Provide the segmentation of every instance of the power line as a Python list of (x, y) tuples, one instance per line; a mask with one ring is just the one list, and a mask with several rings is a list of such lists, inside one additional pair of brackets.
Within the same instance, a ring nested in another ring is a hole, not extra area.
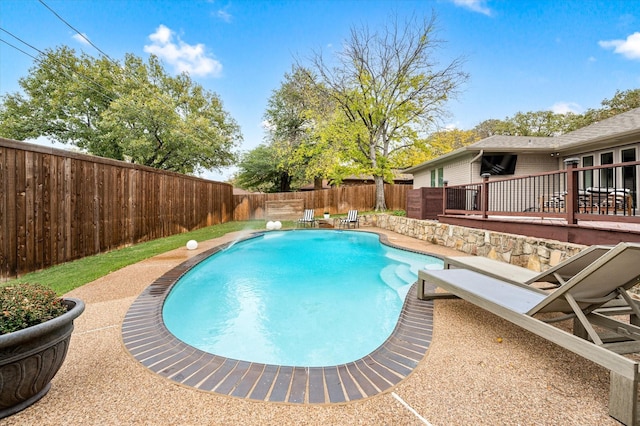
[(0, 38), (0, 42), (2, 42), (11, 47), (19, 51), (27, 56), (31, 57), (32, 59), (37, 60), (37, 57), (34, 56), (29, 53), (10, 43)]
[(82, 33), (74, 27), (63, 18), (54, 10), (49, 6), (42, 0), (37, 0), (52, 13), (61, 21), (74, 31), (93, 47), (112, 62), (116, 62), (112, 59), (103, 51), (88, 38)]
[[(113, 59), (82, 33), (68, 22), (59, 14), (49, 6), (42, 0), (37, 0), (57, 18), (81, 37), (88, 43), (105, 57), (110, 63), (120, 67), (119, 63)], [(129, 75), (127, 76), (142, 85), (149, 84), (157, 89), (161, 93), (166, 92), (159, 88), (154, 82), (147, 79), (143, 81), (134, 73), (123, 66), (122, 70)], [(164, 105), (172, 110), (176, 108), (176, 105), (169, 104), (165, 99), (158, 94), (152, 92), (152, 96)], [(148, 111), (142, 110), (131, 99), (130, 102), (138, 114), (142, 117), (152, 117)], [(193, 128), (196, 132), (206, 139), (210, 138), (210, 134), (194, 123)], [(94, 81), (75, 70), (71, 69), (70, 71), (88, 80), (104, 90), (106, 89)], [(32, 46), (5, 30), (3, 30), (26, 45), (44, 55), (42, 51)], [(89, 86), (90, 89), (112, 101), (115, 101), (111, 97)], [(68, 68), (68, 65), (60, 64)], [(32, 57), (25, 52), (22, 52)]]
[[(93, 47), (112, 63), (118, 64), (116, 63), (118, 62), (114, 60), (107, 54), (95, 44), (89, 40), (86, 36), (73, 26), (69, 23), (59, 14), (49, 6), (42, 0), (37, 0), (52, 13), (61, 21), (70, 28), (77, 34), (89, 43)], [(131, 73), (128, 75), (140, 84), (144, 84), (145, 83), (150, 84), (155, 87), (162, 92), (164, 92), (152, 81), (147, 80), (142, 82), (135, 73)], [(153, 94), (154, 98), (155, 98), (167, 107), (172, 109), (175, 107), (169, 104), (160, 96)], [(197, 126), (194, 126), (194, 129), (204, 136), (208, 136)], [(123, 67), (126, 73), (126, 67)]]
[[(75, 74), (103, 90), (108, 92), (108, 90), (96, 81), (74, 69), (68, 65), (55, 59), (52, 55), (50, 58), (57, 64), (62, 67), (69, 77), (69, 72)], [(4, 28), (0, 27), (0, 31), (4, 32), (18, 41), (36, 51), (42, 56), (46, 56), (46, 52), (42, 51)], [(39, 63), (42, 64), (45, 60), (34, 56), (14, 45), (0, 38), (1, 41), (33, 59)], [(85, 83), (85, 87), (113, 102), (113, 98), (105, 93)]]
[[(0, 31), (1, 31), (7, 34), (23, 44), (40, 53), (42, 53), (39, 49), (26, 42), (17, 36), (8, 31), (1, 27), (0, 26)], [(31, 58), (36, 59), (35, 57), (30, 54), (11, 44), (5, 41), (4, 40), (5, 44), (6, 44), (20, 51), (28, 56), (33, 57)]]
[[(42, 0), (37, 0), (52, 13), (61, 21), (86, 41), (112, 63), (118, 65), (117, 61), (114, 60), (107, 54), (77, 29), (69, 23), (59, 14), (49, 6)], [(168, 104), (163, 98), (154, 94), (154, 97), (167, 107), (172, 108), (174, 107)], [(137, 81), (138, 83), (143, 84), (143, 83), (135, 73), (130, 73), (130, 77)], [(147, 83), (159, 89), (155, 83), (151, 81), (147, 80), (144, 83)], [(199, 127), (195, 127), (197, 131), (200, 131)], [(124, 66), (123, 68), (126, 73), (126, 69)]]
[[(50, 11), (60, 20), (85, 40), (111, 62), (118, 64), (114, 60), (96, 45), (92, 42), (82, 33), (63, 18), (42, 0), (37, 0)], [(134, 72), (129, 73), (129, 77), (141, 84), (149, 84), (157, 89), (162, 93), (165, 91), (161, 89), (152, 81), (146, 80), (143, 82)], [(173, 110), (178, 106), (167, 103), (165, 99), (153, 92), (153, 97), (165, 106)], [(196, 124), (194, 122), (193, 129), (207, 140), (210, 136), (206, 131)], [(126, 73), (127, 71), (126, 67), (122, 68)]]

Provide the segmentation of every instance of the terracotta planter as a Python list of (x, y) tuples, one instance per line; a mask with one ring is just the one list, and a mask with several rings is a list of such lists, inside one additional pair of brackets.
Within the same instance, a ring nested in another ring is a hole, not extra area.
[(67, 305), (69, 310), (62, 315), (44, 323), (11, 333), (0, 335), (0, 419), (13, 414), (33, 404), (45, 395), (50, 387), (50, 382), (61, 366), (66, 356), (73, 327), (73, 320), (79, 316), (84, 310), (84, 304), (80, 299), (65, 298), (63, 302)]

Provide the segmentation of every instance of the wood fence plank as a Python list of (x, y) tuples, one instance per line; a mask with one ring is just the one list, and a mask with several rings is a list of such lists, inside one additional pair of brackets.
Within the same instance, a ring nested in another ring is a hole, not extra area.
[(6, 244), (7, 250), (6, 254), (7, 264), (7, 276), (16, 276), (18, 272), (18, 221), (17, 216), (19, 195), (16, 182), (18, 171), (17, 165), (18, 161), (18, 153), (15, 150), (7, 151), (5, 172), (6, 182), (6, 192), (7, 196), (6, 207), (6, 226), (3, 230), (6, 237)]
[(25, 161), (25, 152), (17, 151), (16, 158), (15, 192), (16, 196), (15, 215), (15, 224), (17, 232), (16, 237), (17, 250), (16, 261), (16, 269), (18, 273), (26, 272), (28, 268), (26, 264), (27, 228), (26, 223), (26, 190), (25, 192), (27, 168)]
[(0, 279), (7, 279), (41, 268), (154, 238), (162, 237), (233, 219), (234, 199), (230, 185), (152, 169), (147, 167), (29, 144), (0, 138)]
[[(233, 195), (233, 201), (234, 208), (233, 218), (238, 221), (260, 219), (264, 219), (265, 201), (283, 201), (302, 198), (305, 208), (315, 208), (317, 216), (328, 209), (331, 214), (345, 214), (351, 209), (356, 209), (362, 211), (368, 211), (373, 210), (375, 203), (375, 185), (354, 185), (314, 191), (260, 194), (251, 194)], [(406, 200), (407, 192), (413, 187), (410, 185), (385, 185), (385, 196), (388, 210), (406, 210)]]
[[(0, 230), (4, 231), (8, 229), (7, 204), (9, 197), (7, 185), (8, 178), (7, 161), (7, 154), (8, 150), (0, 146)], [(9, 249), (8, 240), (8, 236), (6, 232), (0, 232), (0, 280), (4, 277), (9, 275), (9, 270), (8, 253)]]

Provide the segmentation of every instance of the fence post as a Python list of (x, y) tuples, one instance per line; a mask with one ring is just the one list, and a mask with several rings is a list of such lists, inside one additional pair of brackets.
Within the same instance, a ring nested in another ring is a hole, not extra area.
[(577, 224), (576, 213), (578, 209), (579, 189), (578, 174), (577, 167), (579, 162), (579, 158), (568, 158), (564, 160), (567, 176), (567, 193), (565, 203), (567, 224)]
[(443, 215), (446, 214), (447, 204), (447, 190), (448, 182), (449, 181), (445, 180), (443, 182), (443, 188), (442, 207), (442, 213)]
[(488, 218), (487, 209), (488, 211), (489, 197), (488, 184), (490, 176), (489, 172), (481, 174), (482, 182), (482, 189), (481, 214), (483, 219)]

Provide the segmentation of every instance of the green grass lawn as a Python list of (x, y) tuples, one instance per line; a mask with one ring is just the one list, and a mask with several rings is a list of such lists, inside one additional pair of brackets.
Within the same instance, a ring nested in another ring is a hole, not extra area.
[[(185, 233), (141, 243), (128, 247), (80, 259), (51, 267), (41, 271), (29, 273), (17, 279), (8, 281), (4, 285), (21, 282), (39, 283), (48, 286), (61, 295), (83, 285), (124, 267), (154, 256), (186, 245), (188, 240), (204, 241), (222, 236), (230, 232), (245, 230), (254, 230), (265, 229), (265, 220), (254, 220), (256, 221), (230, 222)], [(295, 227), (295, 221), (282, 221), (283, 229)], [(390, 214), (403, 215), (404, 211), (397, 211)], [(346, 214), (333, 215), (333, 217), (346, 217)], [(364, 212), (359, 214), (373, 214), (376, 212)]]
[[(62, 295), (76, 288), (124, 267), (154, 256), (186, 245), (188, 240), (204, 241), (222, 236), (230, 232), (245, 230), (253, 230), (264, 229), (265, 222), (261, 219), (256, 221), (230, 222), (164, 238), (137, 244), (132, 246), (80, 259), (48, 268), (44, 270), (26, 274), (18, 279), (9, 281), (2, 285), (9, 285), (20, 282), (29, 282), (43, 284), (55, 290), (57, 294)], [(294, 224), (285, 222), (282, 227), (289, 227)]]

